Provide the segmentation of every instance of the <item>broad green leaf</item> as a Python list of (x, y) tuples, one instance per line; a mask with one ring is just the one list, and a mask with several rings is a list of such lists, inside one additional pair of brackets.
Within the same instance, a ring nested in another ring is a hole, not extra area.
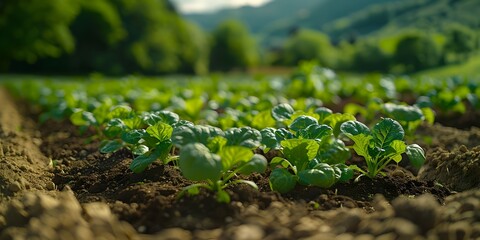
[(251, 160), (247, 162), (238, 169), (238, 173), (245, 175), (249, 175), (252, 173), (262, 173), (266, 170), (268, 163), (265, 157), (261, 155), (257, 154), (255, 154), (251, 159)]
[(107, 117), (108, 119), (117, 118), (124, 119), (132, 117), (134, 114), (134, 113), (131, 107), (124, 105), (119, 105), (111, 108), (112, 109), (108, 112), (107, 113)]
[(107, 124), (103, 132), (104, 132), (105, 135), (110, 138), (113, 138), (117, 136), (123, 132), (126, 127), (126, 126), (121, 119), (115, 118), (113, 119), (111, 119)]
[(392, 143), (393, 141), (398, 140), (403, 140), (404, 136), (404, 131), (401, 125), (396, 121), (392, 119), (388, 118), (384, 118), (378, 123), (373, 127), (372, 132), (373, 139), (376, 145), (377, 146), (383, 149), (384, 148)]
[(209, 139), (208, 142), (207, 146), (211, 152), (216, 153), (218, 153), (227, 143), (227, 139), (221, 136), (216, 136), (214, 137)]
[(241, 128), (232, 128), (226, 131), (225, 132), (225, 137), (227, 140), (227, 145), (230, 146), (243, 146), (251, 149), (256, 148), (261, 145), (261, 135), (260, 131), (250, 127), (243, 127)]
[(294, 189), (297, 181), (297, 177), (289, 172), (289, 171), (283, 168), (275, 168), (271, 173), (269, 177), (269, 184), (272, 191), (276, 191), (280, 193), (286, 193)]
[(198, 143), (192, 143), (186, 145), (181, 149), (178, 162), (180, 170), (185, 177), (190, 180), (195, 181), (199, 181), (208, 180), (215, 181), (219, 180), (222, 174), (222, 170), (223, 168), (221, 159), (218, 155), (211, 153), (207, 147), (202, 144)]
[(325, 119), (329, 116), (333, 114), (332, 110), (329, 109), (325, 107), (320, 107), (316, 109), (315, 108), (315, 113), (319, 115), (319, 123), (321, 123), (323, 124)]
[(316, 124), (312, 124), (305, 129), (303, 129), (297, 132), (297, 133), (301, 138), (310, 139), (314, 139), (321, 140), (328, 137), (332, 136), (333, 130), (332, 128), (324, 124), (320, 125)]
[(301, 171), (298, 172), (299, 183), (303, 185), (310, 185), (325, 188), (327, 188), (331, 186), (336, 183), (335, 172), (334, 170), (330, 165), (322, 163), (318, 165), (313, 169), (308, 169)]
[(186, 125), (175, 127), (172, 134), (171, 138), (173, 142), (177, 147), (181, 147), (190, 143), (200, 143), (204, 145), (208, 145), (209, 139), (218, 136), (223, 136), (224, 134), (222, 130), (218, 128), (210, 126), (194, 125), (186, 124)]
[(275, 133), (276, 129), (272, 128), (265, 128), (260, 131), (262, 140), (261, 141), (262, 144), (271, 149), (276, 149), (280, 148), (280, 144), (276, 137)]
[(161, 120), (161, 121), (166, 123), (170, 125), (172, 125), (178, 122), (180, 119), (178, 115), (178, 114), (175, 113), (170, 111), (163, 110), (161, 111), (155, 112), (155, 116), (156, 114)]
[(98, 124), (98, 123), (93, 114), (93, 113), (83, 110), (77, 110), (70, 116), (70, 120), (72, 123), (73, 124), (77, 126), (93, 126)]
[(410, 122), (420, 120), (424, 117), (422, 112), (421, 109), (415, 106), (408, 106), (390, 103), (385, 103), (383, 106), (384, 112), (385, 110), (386, 115), (398, 121), (405, 121)]
[(138, 129), (142, 127), (143, 123), (143, 122), (140, 116), (136, 116), (137, 115), (128, 118), (124, 118), (123, 121), (126, 126), (130, 129)]
[(325, 118), (324, 123), (325, 124), (329, 125), (333, 130), (333, 134), (336, 136), (338, 136), (341, 130), (340, 131), (341, 125), (345, 122), (350, 121), (354, 121), (357, 119), (352, 115), (347, 113), (341, 114), (343, 113), (335, 113)]
[(222, 148), (218, 154), (221, 158), (223, 169), (225, 171), (227, 171), (240, 164), (248, 161), (253, 157), (254, 153), (248, 148), (240, 146), (226, 146)]
[(317, 154), (319, 147), (318, 143), (314, 140), (308, 139), (290, 139), (281, 141), (281, 145), (283, 148), (283, 153), (285, 157), (292, 165), (296, 166), (299, 171), (306, 168), (310, 160), (314, 159)]
[(280, 128), (275, 131), (275, 135), (277, 139), (277, 142), (281, 142), (282, 140), (291, 139), (295, 137), (290, 131), (284, 128)]
[(354, 174), (354, 170), (348, 166), (344, 164), (336, 164), (332, 166), (334, 169), (336, 174), (335, 176), (337, 181), (342, 182), (346, 182), (353, 178)]
[(369, 113), (366, 111), (369, 111), (365, 107), (355, 103), (349, 103), (345, 105), (343, 111), (345, 113), (351, 114), (351, 115), (355, 116), (358, 114), (362, 115), (360, 116), (365, 116)]
[(314, 117), (306, 116), (302, 115), (293, 120), (293, 121), (289, 126), (290, 129), (296, 132), (306, 128), (311, 125), (318, 125), (318, 123), (317, 119), (313, 118)]
[(110, 153), (115, 152), (122, 148), (123, 146), (124, 145), (120, 142), (115, 140), (111, 140), (104, 143), (100, 150), (101, 153)]
[(252, 120), (251, 125), (254, 128), (259, 129), (263, 129), (263, 128), (275, 126), (275, 119), (273, 119), (270, 113), (270, 111), (266, 110), (267, 111), (262, 111), (255, 115), (254, 116)]
[(422, 167), (426, 159), (424, 151), (419, 145), (415, 144), (410, 144), (412, 145), (408, 145), (406, 149), (406, 153), (412, 166), (416, 168), (416, 169), (420, 169), (420, 167)]
[(430, 108), (421, 108), (421, 110), (424, 116), (425, 120), (428, 124), (433, 125), (433, 124), (435, 120), (435, 112)]
[(277, 121), (279, 121), (281, 122), (290, 118), (294, 112), (294, 110), (292, 107), (292, 106), (287, 103), (282, 103), (272, 108), (271, 112), (271, 116)]
[(135, 129), (133, 130), (122, 132), (121, 137), (122, 140), (127, 143), (132, 144), (137, 144), (142, 138), (145, 134), (145, 130), (143, 129)]
[(306, 116), (311, 117), (318, 121), (319, 117), (319, 115), (312, 111), (307, 112), (303, 111), (295, 111), (290, 118), (290, 119), (285, 120), (284, 123), (285, 124), (288, 126), (292, 124), (294, 120), (302, 116)]
[(388, 158), (393, 160), (398, 163), (399, 162), (403, 159), (402, 158), (401, 154), (403, 154), (406, 150), (406, 144), (401, 140), (394, 140), (394, 141), (390, 143), (390, 145), (386, 147), (382, 153), (382, 155), (388, 157)]
[(198, 116), (200, 112), (203, 108), (204, 104), (204, 100), (201, 98), (191, 98), (193, 99), (189, 99), (185, 100), (185, 102), (184, 109), (186, 114), (193, 119), (194, 119)]
[(130, 166), (130, 170), (131, 170), (135, 173), (140, 173), (144, 171), (149, 165), (158, 159), (162, 160), (162, 162), (165, 162), (168, 157), (169, 153), (171, 149), (172, 145), (170, 140), (165, 141), (161, 142), (157, 145), (156, 145), (155, 149), (149, 153), (146, 153), (135, 158), (133, 160)]
[(289, 167), (289, 163), (288, 160), (285, 159), (281, 157), (274, 157), (270, 162), (270, 164), (269, 164), (271, 168), (275, 168), (275, 167), (280, 165), (281, 166), (284, 168), (288, 168)]
[(159, 122), (154, 125), (147, 128), (146, 131), (149, 135), (161, 141), (169, 140), (170, 139), (172, 135), (173, 129), (170, 125), (167, 124), (162, 122)]
[(345, 163), (351, 156), (350, 150), (345, 146), (344, 142), (338, 139), (329, 139), (324, 141), (320, 142), (320, 147), (316, 158), (320, 160), (321, 162), (331, 164)]
[(364, 124), (358, 121), (348, 121), (343, 123), (342, 124), (340, 128), (340, 129), (343, 134), (350, 138), (353, 136), (360, 135), (358, 134), (370, 135), (370, 129)]
[(149, 150), (149, 148), (147, 146), (143, 145), (139, 144), (141, 145), (137, 145), (133, 146), (131, 150), (133, 154), (139, 156), (144, 154), (148, 152)]

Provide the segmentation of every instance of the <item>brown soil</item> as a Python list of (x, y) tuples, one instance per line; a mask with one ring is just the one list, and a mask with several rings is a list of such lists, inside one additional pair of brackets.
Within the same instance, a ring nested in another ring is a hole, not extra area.
[[(142, 174), (134, 174), (128, 168), (133, 156), (125, 149), (110, 155), (103, 155), (98, 152), (98, 143), (90, 138), (88, 134), (82, 135), (69, 123), (50, 121), (40, 126), (34, 123), (35, 116), (23, 118), (5, 91), (0, 93), (0, 151), (0, 214), (0, 239), (148, 239), (352, 239), (356, 237), (366, 239), (446, 239), (450, 236), (463, 237), (458, 239), (480, 238), (480, 219), (476, 213), (480, 211), (480, 190), (467, 190), (478, 187), (475, 183), (458, 189), (453, 185), (447, 185), (442, 176), (450, 167), (440, 167), (439, 161), (450, 162), (454, 156), (469, 161), (473, 165), (459, 165), (455, 181), (461, 182), (468, 178), (468, 171), (478, 166), (476, 145), (480, 139), (477, 129), (464, 131), (437, 126), (421, 128), (422, 135), (431, 136), (421, 145), (427, 148), (427, 164), (420, 172), (421, 178), (416, 178), (406, 165), (389, 167), (387, 176), (375, 179), (361, 177), (359, 181), (339, 184), (327, 189), (299, 186), (289, 194), (280, 195), (269, 190), (267, 175), (252, 175), (249, 179), (259, 183), (259, 192), (241, 184), (228, 189), (233, 201), (228, 204), (217, 203), (212, 193), (204, 191), (199, 195), (177, 199), (178, 191), (191, 183), (183, 178), (175, 166), (154, 163)], [(444, 186), (465, 192), (454, 194)], [(26, 110), (25, 116), (32, 114)]]

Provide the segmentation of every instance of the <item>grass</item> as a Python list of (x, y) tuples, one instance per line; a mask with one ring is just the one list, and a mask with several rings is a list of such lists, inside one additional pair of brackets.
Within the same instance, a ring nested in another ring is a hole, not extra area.
[(452, 76), (475, 77), (480, 77), (480, 54), (478, 54), (473, 56), (467, 61), (463, 63), (449, 65), (441, 67), (426, 70), (415, 73), (413, 76), (417, 77), (420, 76), (427, 76), (437, 78), (444, 78)]

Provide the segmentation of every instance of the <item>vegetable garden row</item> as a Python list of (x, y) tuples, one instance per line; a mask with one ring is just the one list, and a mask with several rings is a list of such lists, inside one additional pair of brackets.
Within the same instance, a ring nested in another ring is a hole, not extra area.
[(100, 142), (98, 151), (108, 156), (126, 150), (131, 156), (130, 171), (140, 175), (154, 163), (168, 165), (176, 169), (191, 184), (176, 192), (176, 198), (194, 197), (205, 190), (213, 193), (219, 204), (231, 202), (231, 186), (241, 184), (258, 189), (255, 174), (266, 176), (271, 191), (286, 195), (298, 186), (311, 186), (327, 189), (339, 183), (348, 184), (365, 178), (374, 179), (386, 176), (386, 167), (401, 163), (416, 173), (428, 158), (417, 140), (424, 147), (431, 139), (416, 132), (419, 127), (431, 125), (438, 119), (449, 119), (477, 112), (480, 107), (480, 80), (463, 78), (437, 79), (371, 75), (360, 77), (344, 77), (310, 63), (304, 63), (288, 78), (259, 78), (255, 79), (210, 77), (155, 79), (132, 77), (109, 79), (93, 75), (87, 79), (31, 79), (20, 77), (4, 83), (13, 95), (29, 106), (29, 111), (37, 114), (40, 124), (50, 121), (67, 121), (76, 126), (76, 131), (87, 134), (89, 142)]
[[(462, 113), (469, 107), (477, 108), (480, 89), (475, 82), (467, 79), (453, 78), (448, 80), (368, 77), (356, 81), (337, 77), (333, 71), (310, 64), (303, 64), (290, 79), (258, 80), (224, 80), (216, 78), (173, 81), (139, 80), (133, 77), (119, 80), (92, 79), (85, 81), (21, 81), (10, 84), (16, 93), (38, 107), (42, 113), (40, 121), (68, 119), (81, 130), (93, 129), (97, 132), (93, 139), (102, 141), (100, 152), (111, 153), (127, 147), (135, 157), (129, 168), (135, 173), (143, 172), (153, 161), (175, 164), (187, 179), (199, 182), (184, 189), (181, 194), (197, 194), (202, 187), (217, 192), (217, 201), (228, 202), (230, 197), (223, 189), (232, 184), (244, 183), (256, 188), (256, 184), (238, 176), (258, 172), (263, 173), (269, 166), (271, 171), (269, 181), (272, 190), (284, 193), (293, 189), (297, 183), (327, 188), (339, 181), (346, 182), (355, 177), (365, 176), (373, 178), (383, 174), (382, 170), (391, 162), (400, 162), (405, 152), (413, 167), (420, 168), (425, 160), (424, 150), (416, 144), (406, 144), (404, 138), (415, 140), (415, 129), (422, 123), (433, 124), (435, 116), (434, 109), (443, 115), (456, 111)], [(351, 158), (351, 150), (365, 159), (364, 167), (344, 164)], [(327, 107), (347, 98), (352, 100), (343, 107), (343, 113), (335, 113)], [(273, 159), (267, 159), (263, 156), (270, 151), (275, 152)], [(413, 106), (403, 102), (414, 100)]]

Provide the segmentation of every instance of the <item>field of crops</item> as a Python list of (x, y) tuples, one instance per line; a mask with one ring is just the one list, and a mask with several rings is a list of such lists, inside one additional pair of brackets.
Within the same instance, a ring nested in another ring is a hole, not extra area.
[(480, 238), (480, 177), (480, 120), (480, 79), (454, 77), (442, 79), (371, 75), (359, 77), (343, 77), (328, 69), (305, 62), (290, 77), (171, 77), (164, 79), (140, 77), (108, 78), (94, 75), (79, 79), (18, 76), (1, 77), (0, 97), (0, 239), (122, 239), (471, 239)]

